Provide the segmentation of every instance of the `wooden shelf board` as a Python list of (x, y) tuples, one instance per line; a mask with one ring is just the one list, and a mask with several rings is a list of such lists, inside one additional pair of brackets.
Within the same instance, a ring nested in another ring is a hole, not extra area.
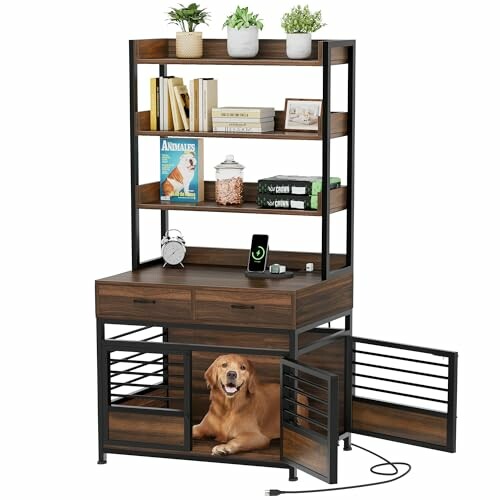
[(243, 59), (231, 58), (229, 56), (225, 57), (190, 59), (185, 59), (173, 57), (165, 58), (141, 58), (136, 61), (139, 64), (153, 64), (206, 65), (253, 65), (294, 66), (319, 66), (323, 63), (317, 59), (295, 60), (280, 58), (263, 58)]
[[(297, 131), (284, 131), (285, 112), (281, 111), (276, 111), (275, 124), (275, 130), (270, 132), (260, 133), (239, 133), (188, 131), (184, 130), (180, 131), (168, 131), (164, 130), (154, 131), (150, 130), (149, 110), (136, 113), (136, 121), (135, 134), (141, 136), (157, 136), (166, 137), (170, 136), (191, 137), (230, 138), (261, 139), (296, 140), (312, 140), (321, 141), (322, 137), (319, 132)], [(341, 137), (347, 135), (348, 131), (348, 113), (344, 112), (331, 112), (331, 138)]]
[[(324, 59), (322, 41), (318, 40), (312, 40), (312, 53), (308, 59), (300, 60), (289, 59), (286, 54), (286, 39), (259, 39), (259, 54), (254, 58), (231, 58), (227, 52), (227, 41), (224, 37), (220, 39), (203, 39), (203, 57), (192, 59), (176, 58), (176, 39), (164, 39), (134, 40), (134, 56), (136, 64), (178, 64), (201, 65), (229, 65), (233, 66), (250, 65), (287, 66), (321, 66)], [(345, 41), (335, 41), (336, 45), (332, 47), (329, 57), (331, 65), (348, 63), (349, 57), (349, 48), (353, 41), (343, 40)]]
[[(235, 213), (244, 213), (274, 215), (313, 216), (317, 217), (322, 215), (321, 205), (317, 210), (305, 210), (271, 209), (258, 207), (255, 201), (256, 197), (257, 187), (257, 183), (244, 183), (244, 195), (245, 203), (239, 206), (233, 205), (218, 205), (215, 201), (215, 183), (212, 181), (205, 181), (205, 201), (197, 203), (175, 203), (167, 201), (160, 201), (160, 195), (159, 182), (156, 182), (138, 186), (136, 192), (137, 208), (144, 209), (151, 209), (185, 211), (206, 212)], [(330, 213), (334, 213), (346, 209), (347, 205), (347, 186), (343, 186), (330, 190)]]

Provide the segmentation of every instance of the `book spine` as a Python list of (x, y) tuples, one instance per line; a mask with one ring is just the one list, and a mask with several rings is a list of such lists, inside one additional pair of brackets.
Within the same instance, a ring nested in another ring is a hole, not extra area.
[(206, 131), (203, 127), (203, 121), (204, 111), (203, 113), (204, 106), (204, 102), (203, 97), (204, 99), (203, 90), (203, 79), (199, 79), (198, 82), (198, 86), (199, 100), (198, 104), (199, 118), (199, 131)]
[(242, 126), (244, 127), (224, 126), (225, 127), (218, 126), (214, 126), (213, 129), (214, 132), (220, 132), (253, 133), (261, 133), (273, 131), (273, 128), (269, 127), (270, 128), (256, 127), (248, 127)]
[(226, 117), (222, 117), (212, 116), (213, 123), (239, 123), (243, 122), (246, 124), (254, 124), (261, 125), (259, 124), (274, 122), (274, 117), (270, 116), (271, 117), (259, 118), (248, 118)]
[(235, 122), (225, 121), (213, 120), (213, 127), (234, 127), (257, 128), (269, 128), (274, 129), (274, 120), (258, 122), (242, 121)]
[(238, 119), (245, 118), (262, 119), (267, 118), (274, 117), (274, 114), (262, 113), (258, 111), (249, 111), (245, 112), (229, 111), (223, 111), (215, 109), (211, 112), (213, 117), (226, 118), (240, 118)]
[(150, 81), (150, 130), (154, 131), (157, 130), (156, 116), (157, 112), (157, 95), (156, 91), (157, 83), (157, 78), (151, 78)]
[(164, 78), (163, 77), (159, 77), (159, 130), (165, 130), (164, 125), (164, 85), (163, 87), (164, 82)]
[(160, 91), (159, 78), (156, 78), (156, 126), (155, 130), (160, 130)]
[(195, 109), (194, 101), (195, 103), (194, 96), (194, 80), (191, 80), (189, 86), (189, 93), (190, 97), (189, 102), (189, 130), (191, 131), (195, 131), (194, 120), (194, 114), (195, 116), (194, 107)]

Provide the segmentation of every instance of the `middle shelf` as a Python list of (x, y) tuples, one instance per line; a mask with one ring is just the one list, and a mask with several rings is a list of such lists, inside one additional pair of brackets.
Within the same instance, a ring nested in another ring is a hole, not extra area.
[[(256, 205), (257, 189), (257, 183), (244, 183), (244, 196), (245, 202), (241, 205), (218, 205), (215, 201), (215, 181), (205, 181), (204, 185), (205, 191), (205, 201), (197, 203), (176, 203), (160, 200), (160, 191), (159, 182), (155, 182), (136, 186), (136, 207), (142, 209), (176, 210), (214, 212), (243, 213), (278, 215), (322, 216), (321, 192), (318, 198), (318, 210), (300, 210), (261, 208)], [(347, 186), (341, 186), (341, 187), (330, 190), (330, 213), (338, 212), (347, 208)]]

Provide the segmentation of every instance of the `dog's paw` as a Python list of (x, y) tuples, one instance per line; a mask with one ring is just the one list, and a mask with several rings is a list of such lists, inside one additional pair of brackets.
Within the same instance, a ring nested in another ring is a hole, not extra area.
[(213, 447), (212, 451), (212, 455), (224, 456), (233, 453), (230, 447), (226, 444), (221, 444), (214, 447)]

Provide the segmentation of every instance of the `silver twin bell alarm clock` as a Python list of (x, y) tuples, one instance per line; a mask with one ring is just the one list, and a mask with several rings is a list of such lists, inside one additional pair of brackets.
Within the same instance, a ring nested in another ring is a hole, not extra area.
[[(179, 264), (184, 268), (182, 262), (186, 254), (186, 247), (184, 238), (179, 230), (175, 229), (169, 229), (166, 233), (161, 242), (161, 250), (162, 256), (165, 262), (164, 267), (167, 265), (175, 266)], [(177, 231), (178, 235), (173, 236), (170, 234)]]

